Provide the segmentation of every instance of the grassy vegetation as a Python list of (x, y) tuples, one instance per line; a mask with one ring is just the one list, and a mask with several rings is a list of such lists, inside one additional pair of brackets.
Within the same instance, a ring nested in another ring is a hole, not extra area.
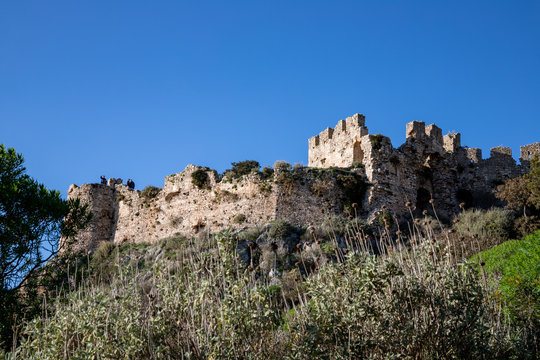
[[(91, 266), (82, 270), (80, 286), (44, 303), (44, 317), (29, 321), (21, 331), (22, 339), (15, 353), (17, 358), (32, 359), (83, 358), (192, 359), (335, 359), (366, 358), (377, 359), (400, 358), (431, 359), (480, 358), (537, 358), (534, 315), (538, 302), (516, 302), (521, 319), (506, 310), (508, 298), (494, 296), (493, 282), (486, 281), (473, 263), (458, 263), (454, 257), (448, 232), (438, 232), (414, 222), (407, 237), (373, 236), (366, 225), (355, 219), (334, 217), (317, 226), (311, 227), (300, 237), (301, 231), (281, 221), (233, 235), (228, 232), (189, 239), (174, 236), (155, 244), (128, 244), (120, 246), (103, 243), (90, 260)], [(513, 279), (526, 273), (537, 274), (539, 233), (516, 244), (512, 243), (482, 255), (485, 271), (507, 273)], [(245, 263), (238, 250), (245, 241), (247, 251), (266, 253)], [(280, 253), (279, 239), (295, 239), (292, 251)], [(373, 241), (378, 245), (381, 255), (371, 255)], [(287, 267), (279, 266), (279, 259), (287, 259)], [(501, 255), (510, 266), (502, 265)]]
[(471, 263), (476, 264), (480, 272), (496, 283), (497, 289), (494, 295), (503, 304), (505, 312), (511, 317), (512, 321), (522, 325), (523, 329), (534, 329), (534, 331), (525, 331), (523, 336), (531, 341), (537, 341), (540, 329), (540, 230), (520, 240), (511, 240), (478, 254), (471, 258)]

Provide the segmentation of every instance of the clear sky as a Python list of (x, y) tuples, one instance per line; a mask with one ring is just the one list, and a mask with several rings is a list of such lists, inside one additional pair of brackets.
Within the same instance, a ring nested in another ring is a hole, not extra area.
[(462, 133), (462, 145), (481, 148), (487, 158), (490, 148), (499, 145), (511, 146), (517, 159), (520, 145), (540, 141), (540, 1), (280, 1), (114, 1), (0, 0), (0, 142), (24, 154), (29, 175), (65, 194), (70, 183), (98, 182), (99, 176), (133, 178), (139, 189), (147, 185), (163, 186), (164, 176), (181, 171), (189, 163), (225, 170), (231, 162), (252, 159), (266, 166), (278, 160), (307, 164), (308, 138), (356, 112), (364, 113), (370, 133), (382, 133), (390, 137), (396, 148), (405, 140), (405, 124), (414, 119), (437, 124), (446, 133), (453, 130)]

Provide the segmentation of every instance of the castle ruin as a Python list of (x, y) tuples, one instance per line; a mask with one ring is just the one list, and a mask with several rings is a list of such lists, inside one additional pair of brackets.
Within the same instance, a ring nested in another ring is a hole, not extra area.
[(422, 121), (412, 121), (406, 125), (406, 142), (397, 148), (393, 147), (389, 138), (382, 135), (370, 135), (365, 124), (365, 117), (359, 113), (344, 120), (339, 121), (334, 128), (328, 128), (319, 134), (309, 139), (309, 166), (326, 168), (360, 166), (372, 187), (364, 205), (376, 210), (384, 205), (389, 209), (398, 213), (406, 212), (405, 202), (409, 201), (419, 210), (431, 209), (430, 199), (442, 215), (451, 216), (462, 202), (465, 206), (486, 207), (494, 205), (493, 190), (505, 181), (528, 172), (530, 160), (534, 155), (540, 155), (540, 142), (521, 147), (520, 165), (513, 159), (511, 149), (499, 146), (491, 149), (489, 158), (483, 160), (481, 149), (461, 146), (461, 135), (453, 132), (443, 136), (440, 128), (433, 124), (427, 126)]
[(78, 198), (88, 203), (94, 216), (88, 229), (78, 235), (76, 248), (93, 251), (101, 241), (128, 242), (150, 242), (178, 234), (190, 236), (202, 231), (215, 232), (228, 228), (241, 229), (281, 218), (296, 226), (306, 226), (322, 221), (328, 216), (342, 214), (350, 203), (351, 189), (343, 187), (345, 183), (351, 184), (351, 179), (360, 179), (368, 186), (352, 214), (375, 222), (380, 211), (388, 211), (398, 217), (406, 216), (411, 208), (418, 212), (435, 208), (441, 217), (452, 218), (459, 210), (459, 204), (469, 207), (489, 207), (497, 204), (492, 191), (504, 181), (528, 172), (530, 160), (534, 155), (540, 155), (540, 142), (521, 147), (520, 165), (513, 159), (510, 147), (496, 147), (491, 149), (490, 158), (482, 159), (482, 150), (461, 146), (460, 133), (450, 133), (443, 136), (440, 128), (433, 124), (426, 126), (424, 122), (414, 121), (406, 124), (406, 142), (394, 149), (389, 138), (382, 135), (369, 134), (363, 114), (356, 114), (309, 139), (309, 163), (307, 168), (289, 169), (276, 168), (272, 179), (266, 179), (256, 172), (238, 179), (221, 180), (215, 172), (207, 169), (208, 183), (203, 189), (194, 185), (190, 175), (199, 168), (189, 164), (183, 172), (166, 177), (164, 187), (154, 197), (147, 197), (139, 191), (132, 191), (113, 178), (107, 185), (97, 184), (71, 185), (67, 198)]

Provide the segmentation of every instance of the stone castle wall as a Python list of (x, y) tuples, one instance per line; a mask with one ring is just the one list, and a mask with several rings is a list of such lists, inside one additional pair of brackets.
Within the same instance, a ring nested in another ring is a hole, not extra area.
[(334, 128), (328, 128), (316, 136), (309, 139), (309, 145), (308, 166), (313, 167), (349, 167), (355, 162), (361, 162), (363, 157), (361, 150), (364, 135), (368, 135), (368, 130), (365, 126), (365, 117), (360, 114), (356, 114), (344, 120), (340, 120)]
[[(142, 192), (129, 190), (127, 186), (110, 181), (108, 185), (95, 184), (71, 185), (67, 198), (78, 198), (89, 203), (94, 216), (88, 229), (82, 232), (78, 236), (76, 249), (93, 251), (101, 241), (112, 241), (116, 243), (125, 243), (154, 242), (167, 237), (178, 235), (193, 236), (202, 231), (214, 233), (226, 229), (237, 230), (272, 221), (279, 218), (298, 226), (307, 225), (321, 221), (329, 215), (343, 210), (344, 197), (341, 189), (335, 185), (335, 179), (332, 179), (325, 192), (319, 195), (313, 195), (313, 185), (318, 180), (312, 176), (297, 175), (309, 169), (296, 170), (294, 179), (292, 171), (285, 171), (287, 181), (263, 180), (259, 174), (255, 173), (230, 181), (219, 182), (214, 171), (206, 171), (209, 179), (207, 187), (200, 189), (192, 183), (191, 174), (199, 168), (189, 164), (184, 171), (166, 177), (164, 185), (160, 192), (153, 198), (144, 197)], [(280, 172), (276, 170), (275, 178), (279, 178)]]
[[(486, 207), (498, 205), (492, 191), (504, 181), (522, 175), (528, 171), (531, 157), (540, 154), (540, 142), (521, 147), (521, 165), (513, 159), (511, 149), (501, 146), (491, 149), (489, 158), (483, 159), (481, 150), (462, 146), (460, 133), (442, 134), (442, 130), (433, 124), (426, 126), (424, 122), (414, 121), (406, 124), (406, 142), (395, 149), (388, 137), (369, 134), (363, 115), (357, 114), (339, 122), (335, 128), (328, 128), (318, 135), (309, 139), (309, 167), (293, 170), (275, 169), (274, 178), (265, 180), (258, 172), (236, 179), (220, 180), (214, 171), (207, 171), (209, 185), (201, 190), (192, 183), (191, 175), (198, 167), (189, 164), (183, 172), (166, 177), (164, 186), (154, 198), (147, 198), (139, 191), (131, 191), (116, 179), (110, 179), (108, 185), (95, 184), (71, 185), (67, 198), (78, 198), (89, 203), (94, 217), (88, 229), (78, 235), (77, 248), (93, 251), (100, 241), (129, 242), (151, 242), (178, 234), (191, 236), (203, 231), (216, 232), (229, 228), (236, 230), (268, 222), (277, 219), (283, 219), (295, 225), (305, 226), (322, 221), (328, 216), (343, 213), (344, 205), (350, 202), (343, 187), (343, 178), (352, 174), (370, 185), (357, 207), (357, 215), (374, 222), (382, 211), (389, 211), (399, 217), (406, 215), (412, 210), (418, 213), (435, 209), (441, 217), (452, 218), (459, 211), (460, 202), (467, 206)], [(333, 170), (353, 167), (353, 170)]]
[(329, 128), (309, 140), (310, 161), (308, 165), (325, 168), (337, 165), (347, 166), (361, 162), (367, 178), (372, 185), (365, 207), (371, 209), (369, 218), (373, 220), (373, 215), (384, 206), (394, 212), (404, 214), (407, 210), (405, 205), (408, 201), (419, 210), (432, 210), (432, 204), (442, 215), (450, 217), (457, 211), (460, 203), (464, 202), (470, 206), (488, 206), (497, 204), (493, 196), (493, 191), (496, 186), (507, 180), (521, 175), (527, 172), (529, 159), (535, 155), (540, 155), (540, 142), (521, 147), (521, 164), (516, 164), (510, 148), (500, 146), (491, 149), (489, 158), (483, 159), (481, 150), (476, 148), (461, 147), (461, 134), (453, 132), (443, 136), (440, 128), (433, 124), (426, 126), (424, 122), (414, 121), (406, 124), (406, 142), (398, 148), (394, 148), (388, 138), (381, 135), (368, 135), (364, 116), (357, 114), (353, 117), (347, 119), (346, 124), (353, 119), (359, 119), (362, 132), (348, 133), (342, 130), (343, 121), (338, 122), (337, 130)]

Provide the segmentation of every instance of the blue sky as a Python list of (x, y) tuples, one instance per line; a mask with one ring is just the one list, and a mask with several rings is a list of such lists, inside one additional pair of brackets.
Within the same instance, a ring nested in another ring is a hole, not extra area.
[(490, 148), (499, 145), (511, 146), (517, 159), (520, 145), (540, 141), (540, 2), (534, 1), (274, 1), (0, 1), (0, 142), (24, 154), (29, 175), (65, 194), (70, 183), (98, 182), (99, 176), (133, 178), (138, 189), (148, 185), (162, 186), (164, 176), (181, 171), (189, 162), (223, 171), (233, 162), (254, 158), (266, 166), (278, 160), (307, 164), (307, 139), (355, 112), (364, 113), (370, 133), (382, 133), (390, 137), (396, 148), (404, 141), (406, 123), (415, 119), (439, 125), (445, 133), (454, 130), (462, 133), (462, 145), (482, 148), (486, 158)]

